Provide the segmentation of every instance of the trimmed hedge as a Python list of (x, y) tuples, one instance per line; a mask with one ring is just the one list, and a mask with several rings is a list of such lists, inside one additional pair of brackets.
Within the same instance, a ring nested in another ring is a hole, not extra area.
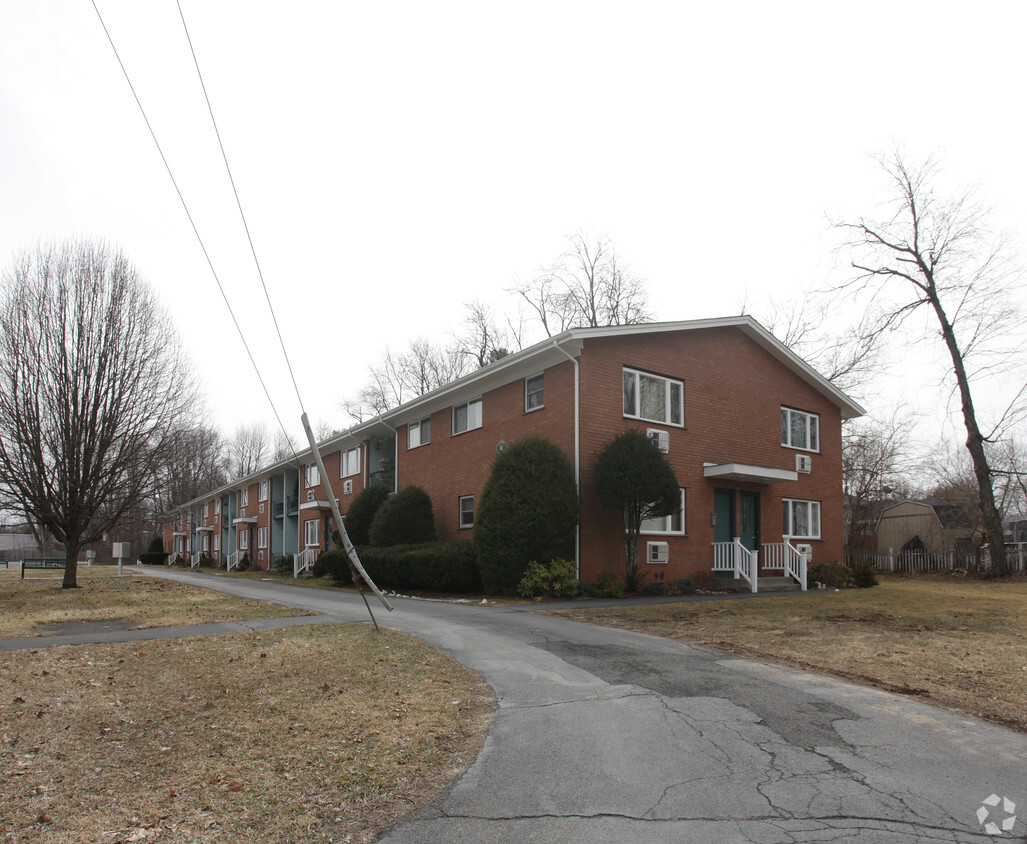
[(137, 556), (138, 560), (144, 564), (155, 565), (162, 565), (166, 563), (168, 554), (164, 551), (163, 540), (161, 536), (154, 536), (148, 546), (147, 551)]
[(427, 493), (419, 486), (410, 486), (402, 489), (387, 499), (379, 508), (370, 525), (369, 536), (372, 545), (380, 547), (432, 542), (436, 539), (432, 502)]
[[(357, 549), (361, 563), (371, 578), (380, 588), (442, 592), (476, 593), (481, 591), (481, 584), (472, 544), (466, 541), (457, 541), (395, 546), (367, 546)], [(344, 552), (339, 551), (324, 552), (316, 562), (313, 569), (315, 576), (329, 575), (337, 582), (350, 584), (350, 575)]]
[(344, 518), (344, 524), (351, 543), (356, 546), (366, 545), (370, 543), (369, 533), (371, 525), (379, 509), (389, 497), (389, 493), (384, 486), (373, 484), (366, 487), (353, 499)]

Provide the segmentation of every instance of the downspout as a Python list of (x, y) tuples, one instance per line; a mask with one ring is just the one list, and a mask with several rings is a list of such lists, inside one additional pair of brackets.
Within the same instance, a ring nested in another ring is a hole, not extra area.
[(553, 348), (566, 356), (574, 366), (574, 468), (576, 489), (578, 494), (579, 510), (579, 517), (575, 532), (575, 551), (576, 577), (580, 578), (580, 535), (581, 531), (580, 522), (581, 509), (580, 498), (580, 370), (578, 360), (558, 345), (558, 341), (553, 341)]

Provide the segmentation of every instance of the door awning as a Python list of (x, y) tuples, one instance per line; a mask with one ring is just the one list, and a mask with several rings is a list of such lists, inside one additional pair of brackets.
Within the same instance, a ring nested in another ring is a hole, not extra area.
[(233, 520), (233, 524), (256, 524), (259, 517), (253, 516), (251, 517), (240, 517)]
[(716, 464), (704, 463), (704, 476), (708, 478), (766, 484), (789, 481), (795, 481), (799, 478), (796, 471), (736, 463)]

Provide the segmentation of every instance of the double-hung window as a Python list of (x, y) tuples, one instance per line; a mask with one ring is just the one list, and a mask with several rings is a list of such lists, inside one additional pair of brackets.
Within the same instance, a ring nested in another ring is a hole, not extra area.
[(474, 495), (468, 495), (459, 497), (459, 528), (469, 528), (473, 526), (474, 518)]
[(244, 507), (248, 506), (249, 489), (248, 487), (240, 490), (239, 495), (239, 506)]
[(681, 488), (680, 493), (680, 504), (679, 509), (669, 515), (642, 520), (640, 529), (640, 533), (660, 533), (685, 534), (685, 489)]
[(214, 512), (215, 516), (220, 515), (221, 511), (221, 499), (216, 499), (214, 503)]
[(304, 541), (306, 547), (315, 547), (319, 545), (319, 520), (314, 519), (304, 522)]
[(215, 552), (219, 552), (221, 548), (221, 538), (220, 533), (215, 533), (213, 540), (213, 549)]
[(783, 446), (815, 452), (819, 451), (819, 416), (789, 408), (781, 407), (781, 442)]
[(356, 475), (360, 472), (360, 448), (358, 446), (342, 452), (340, 458), (340, 477), (344, 478)]
[(209, 533), (204, 533), (202, 536), (201, 545), (202, 551), (205, 553), (210, 550), (210, 537)]
[(820, 514), (820, 502), (814, 501), (783, 499), (783, 514), (782, 535), (789, 538), (810, 539), (819, 539), (821, 535)]
[(209, 503), (204, 502), (202, 510), (204, 519), (208, 518), (209, 512)]
[(258, 528), (257, 533), (257, 548), (263, 549), (268, 547), (268, 526), (263, 526)]
[(623, 416), (652, 422), (680, 426), (684, 425), (684, 382), (647, 373), (625, 367), (623, 371)]
[(318, 467), (314, 464), (308, 464), (305, 468), (305, 486), (308, 488), (314, 488), (320, 485), (320, 480)]
[(453, 435), (482, 427), (482, 402), (480, 398), (453, 407)]
[(249, 549), (249, 529), (240, 529), (238, 537), (239, 550), (245, 551)]
[(543, 408), (545, 399), (544, 380), (544, 373), (542, 373), (525, 379), (525, 411), (528, 412)]
[(408, 427), (408, 449), (416, 448), (430, 443), (431, 435), (431, 421), (429, 417), (410, 424)]
[(269, 481), (265, 480), (260, 482), (259, 487), (259, 496), (258, 501), (267, 501), (269, 496)]

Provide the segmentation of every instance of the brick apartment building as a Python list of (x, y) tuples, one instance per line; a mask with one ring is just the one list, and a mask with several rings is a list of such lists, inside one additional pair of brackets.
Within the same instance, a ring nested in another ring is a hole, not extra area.
[(711, 571), (731, 572), (798, 573), (797, 551), (814, 561), (843, 559), (841, 423), (864, 410), (813, 370), (748, 315), (716, 319), (570, 330), (505, 358), (319, 444), (328, 478), (320, 478), (310, 452), (300, 452), (301, 463), (281, 462), (181, 506), (165, 527), (165, 547), (194, 560), (202, 551), (220, 562), (234, 563), (244, 552), (262, 570), (280, 555), (297, 555), (297, 569), (306, 568), (330, 539), (332, 527), (326, 484), (345, 514), (354, 497), (370, 483), (392, 490), (418, 484), (432, 496), (438, 536), (443, 540), (472, 539), (475, 511), (497, 450), (533, 432), (556, 442), (572, 460), (579, 482), (581, 515), (576, 549), (581, 581), (592, 582), (603, 571), (623, 572), (623, 547), (619, 516), (600, 506), (591, 476), (599, 453), (616, 434), (633, 427), (645, 430), (664, 451), (682, 487), (680, 512), (644, 524), (638, 561), (669, 580)]

